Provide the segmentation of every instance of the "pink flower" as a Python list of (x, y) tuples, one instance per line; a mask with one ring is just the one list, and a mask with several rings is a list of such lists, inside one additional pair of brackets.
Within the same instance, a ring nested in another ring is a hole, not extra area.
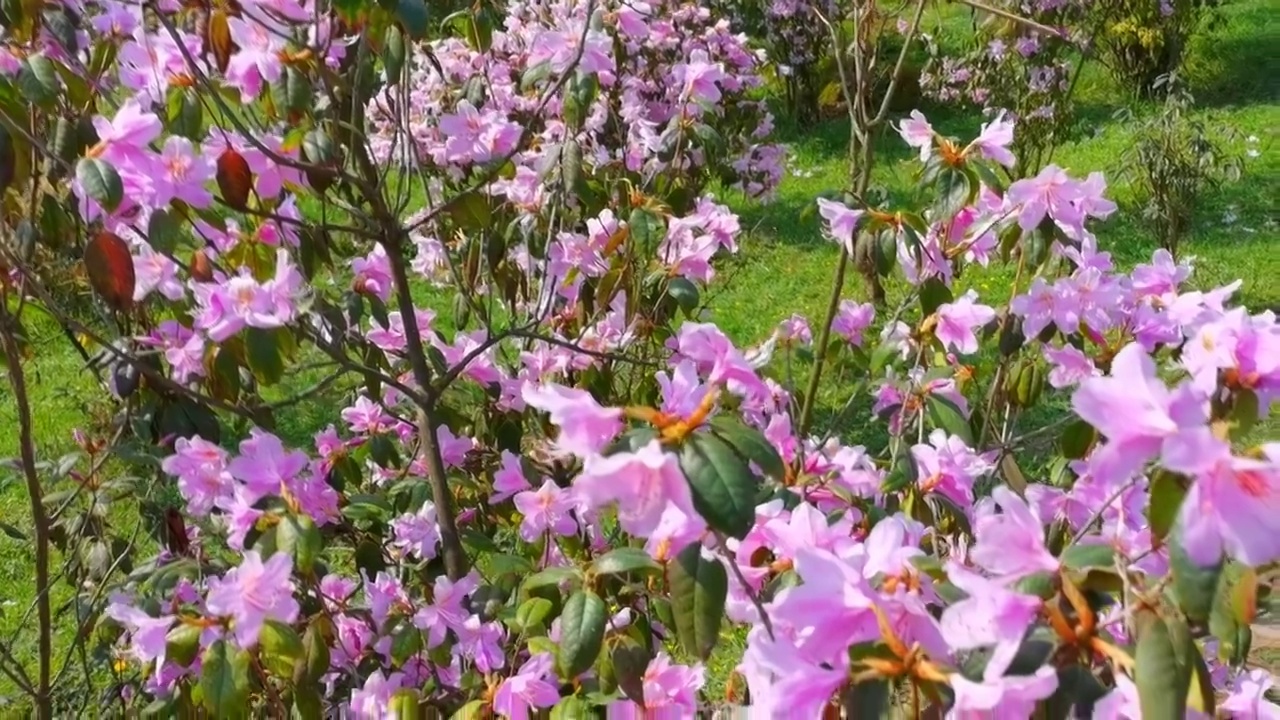
[(539, 387), (532, 384), (525, 384), (522, 394), (525, 403), (531, 407), (549, 413), (550, 421), (561, 429), (554, 445), (558, 451), (575, 455), (582, 458), (588, 458), (602, 450), (622, 430), (622, 411), (617, 408), (605, 408), (599, 405), (587, 391), (566, 387), (553, 383), (547, 383)]
[(830, 662), (846, 654), (851, 645), (879, 638), (880, 634), (872, 607), (874, 592), (870, 587), (860, 567), (825, 550), (807, 548), (797, 551), (794, 568), (804, 584), (784, 589), (771, 604), (770, 615), (775, 624), (795, 628), (803, 637), (797, 639), (796, 650), (818, 662)]
[(489, 504), (497, 504), (511, 497), (519, 492), (531, 489), (531, 486), (524, 475), (520, 457), (504, 449), (501, 454), (501, 466), (494, 474), (494, 481), (493, 492), (489, 498)]
[(1253, 668), (1238, 675), (1232, 685), (1229, 696), (1219, 706), (1220, 710), (1230, 713), (1230, 717), (1254, 720), (1280, 720), (1280, 705), (1268, 701), (1265, 696), (1267, 692), (1274, 684), (1274, 677), (1264, 668)]
[(646, 537), (655, 531), (668, 505), (674, 505), (687, 516), (696, 517), (688, 484), (680, 470), (676, 457), (663, 451), (661, 444), (656, 439), (634, 452), (621, 452), (608, 456), (592, 455), (587, 457), (583, 472), (573, 485), (590, 507), (595, 508), (616, 502), (618, 507), (618, 522), (626, 532), (641, 537)]
[(832, 331), (842, 337), (855, 346), (861, 346), (863, 341), (862, 333), (873, 323), (875, 316), (875, 310), (873, 305), (869, 303), (858, 304), (848, 300), (842, 300), (837, 314), (833, 320)]
[(174, 624), (175, 617), (171, 615), (164, 615), (153, 617), (134, 605), (132, 598), (125, 596), (114, 596), (104, 612), (108, 617), (122, 624), (130, 635), (130, 654), (143, 664), (155, 661), (157, 669), (165, 663), (166, 635)]
[(947, 578), (969, 596), (944, 610), (940, 622), (940, 628), (949, 646), (958, 651), (966, 651), (993, 645), (994, 649), (983, 676), (989, 681), (997, 680), (1004, 674), (1022, 642), (1028, 628), (1038, 615), (1042, 602), (1039, 598), (1011, 591), (1002, 584), (985, 578), (953, 561), (947, 564)]
[(285, 49), (285, 42), (278, 28), (272, 27), (257, 17), (247, 16), (243, 18), (232, 17), (228, 21), (231, 38), (240, 49), (232, 56), (226, 71), (226, 78), (229, 84), (240, 90), (243, 102), (250, 103), (260, 94), (264, 80), (270, 84), (278, 79), (283, 69), (281, 55)]
[(352, 260), (352, 271), (355, 277), (353, 283), (358, 291), (371, 293), (385, 303), (389, 300), (393, 287), (390, 264), (383, 246), (379, 244), (364, 258), (356, 258)]
[(242, 441), (239, 447), (240, 455), (230, 462), (228, 469), (232, 476), (244, 483), (244, 488), (251, 504), (266, 495), (279, 495), (310, 463), (304, 452), (286, 450), (278, 437), (258, 428), (253, 428), (249, 439)]
[(552, 480), (547, 479), (537, 491), (524, 491), (515, 495), (514, 500), (515, 507), (523, 516), (520, 527), (520, 536), (530, 543), (536, 540), (547, 531), (562, 536), (573, 534), (577, 529), (577, 522), (570, 513), (576, 503), (571, 491), (559, 488)]
[(1013, 142), (1014, 134), (1014, 121), (1006, 120), (1004, 111), (1000, 111), (991, 122), (982, 125), (979, 136), (969, 146), (978, 150), (979, 154), (988, 159), (1010, 168), (1016, 166), (1016, 159), (1007, 147)]
[(248, 551), (244, 555), (241, 565), (231, 570), (221, 578), (210, 578), (206, 605), (210, 614), (217, 616), (229, 616), (232, 620), (232, 627), (237, 643), (245, 649), (256, 645), (264, 620), (274, 620), (292, 624), (299, 612), (299, 605), (293, 596), (294, 586), (291, 578), (292, 558), (286, 553), (274, 553), (264, 565), (257, 551)]
[(1180, 438), (1175, 453), (1181, 461), (1176, 469), (1194, 473), (1195, 479), (1178, 512), (1182, 543), (1189, 557), (1198, 565), (1209, 566), (1218, 562), (1224, 553), (1250, 566), (1259, 566), (1280, 557), (1280, 444), (1270, 444), (1263, 447), (1267, 460), (1233, 457), (1227, 444), (1215, 438), (1207, 428)]
[(395, 425), (397, 421), (385, 411), (382, 405), (371, 400), (365, 395), (361, 393), (353, 406), (345, 408), (340, 412), (340, 417), (347, 423), (349, 428), (353, 433), (364, 434), (376, 434), (389, 429)]
[(1008, 578), (1019, 577), (1038, 572), (1055, 572), (1059, 563), (1044, 545), (1044, 525), (1031, 507), (1007, 487), (999, 486), (992, 491), (992, 499), (1004, 511), (999, 513), (987, 504), (975, 512), (974, 533), (976, 541), (970, 552), (970, 560), (996, 575)]
[(1062, 168), (1051, 164), (1042, 169), (1037, 176), (1016, 181), (1009, 188), (1006, 194), (1006, 201), (1019, 209), (1018, 222), (1024, 233), (1032, 232), (1042, 222), (1046, 215), (1059, 223), (1071, 226), (1077, 226), (1083, 217), (1073, 203), (1083, 197), (1078, 183), (1070, 178)]
[(494, 694), (492, 706), (496, 713), (514, 720), (526, 720), (530, 715), (529, 708), (545, 708), (553, 706), (560, 701), (559, 685), (553, 674), (554, 658), (550, 653), (540, 653), (533, 656), (522, 665), (515, 674), (503, 681)]
[(351, 692), (350, 711), (353, 717), (362, 720), (373, 720), (387, 717), (392, 696), (404, 686), (404, 674), (400, 672), (392, 672), (388, 678), (381, 670), (374, 670), (361, 688)]
[(160, 120), (155, 114), (143, 111), (142, 107), (134, 100), (128, 100), (121, 105), (114, 118), (109, 121), (104, 116), (95, 116), (92, 121), (99, 140), (100, 151), (98, 156), (105, 161), (114, 164), (122, 163), (148, 165), (151, 155), (147, 146), (160, 135), (163, 126)]
[(1045, 666), (1038, 669), (1033, 675), (992, 678), (982, 683), (976, 683), (968, 680), (958, 673), (951, 675), (951, 686), (955, 693), (955, 702), (948, 717), (958, 720), (982, 720), (993, 717), (1029, 717), (1033, 715), (1039, 701), (1049, 697), (1056, 691), (1058, 684), (1057, 671), (1051, 666)]
[(1045, 346), (1043, 352), (1046, 359), (1052, 366), (1048, 379), (1051, 386), (1059, 389), (1073, 386), (1088, 378), (1101, 375), (1090, 358), (1074, 346), (1065, 345), (1060, 348)]
[(722, 95), (718, 84), (725, 79), (724, 64), (710, 62), (706, 51), (699, 49), (692, 52), (687, 63), (676, 65), (672, 70), (675, 81), (682, 86), (681, 98), (704, 103), (714, 104), (720, 102)]
[(977, 478), (990, 472), (994, 467), (991, 462), (975, 453), (958, 436), (949, 436), (942, 429), (935, 429), (929, 436), (929, 444), (918, 444), (911, 449), (912, 455), (918, 467), (919, 485), (926, 492), (935, 491), (945, 496), (962, 509), (968, 509), (973, 502), (972, 486)]
[(1076, 414), (1096, 428), (1109, 441), (1095, 452), (1094, 473), (1102, 477), (1127, 479), (1156, 455), (1174, 453), (1187, 434), (1203, 427), (1208, 420), (1205, 403), (1185, 384), (1173, 392), (1157, 377), (1155, 363), (1140, 345), (1131, 342), (1113, 358), (1110, 377), (1087, 378), (1073, 396), (1072, 403)]
[(173, 260), (161, 253), (156, 252), (148, 245), (143, 244), (138, 248), (139, 252), (133, 258), (136, 282), (133, 297), (134, 301), (141, 301), (151, 293), (157, 291), (164, 297), (171, 301), (181, 300), (186, 293), (183, 284), (177, 277), (178, 268)]
[(439, 541), (439, 530), (436, 518), (436, 509), (434, 504), (427, 500), (417, 513), (403, 515), (391, 521), (394, 539), (391, 545), (404, 551), (407, 556), (422, 560), (430, 560), (437, 555), (436, 546)]
[(843, 244), (847, 251), (852, 255), (854, 251), (854, 238), (859, 220), (865, 214), (864, 210), (851, 209), (842, 203), (821, 198), (817, 198), (820, 215), (826, 220), (828, 235), (834, 240)]
[(158, 176), (153, 178), (154, 202), (155, 206), (164, 206), (177, 199), (195, 208), (207, 208), (212, 202), (212, 196), (204, 185), (214, 177), (213, 164), (186, 138), (175, 135), (167, 136), (156, 166), (159, 171)]
[(919, 149), (920, 153), (919, 158), (920, 162), (924, 162), (929, 158), (933, 146), (934, 130), (922, 113), (918, 110), (913, 110), (910, 114), (910, 118), (899, 122), (898, 130), (904, 141), (911, 147)]
[(944, 346), (963, 354), (971, 354), (978, 350), (978, 339), (974, 330), (985, 325), (995, 318), (996, 314), (995, 310), (988, 306), (975, 303), (977, 293), (971, 290), (953, 302), (941, 305), (936, 312), (938, 320), (935, 335)]
[(162, 460), (161, 467), (164, 472), (178, 477), (178, 489), (187, 502), (186, 511), (195, 516), (203, 516), (209, 513), (220, 498), (230, 499), (234, 491), (234, 481), (227, 469), (227, 451), (197, 436), (189, 439), (181, 438), (177, 439), (174, 446), (175, 454)]

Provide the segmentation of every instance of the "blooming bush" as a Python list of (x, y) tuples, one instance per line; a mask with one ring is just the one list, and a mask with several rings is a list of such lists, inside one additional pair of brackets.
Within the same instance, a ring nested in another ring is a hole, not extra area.
[[(0, 668), (44, 717), (95, 701), (105, 712), (359, 717), (560, 713), (691, 715), (705, 699), (706, 660), (730, 626), (747, 637), (728, 697), (768, 716), (817, 717), (833, 706), (877, 718), (895, 701), (957, 715), (1028, 716), (1039, 707), (1110, 717), (1211, 715), (1219, 688), (1231, 713), (1260, 713), (1265, 679), (1242, 669), (1258, 592), (1255, 567), (1279, 557), (1280, 445), (1246, 443), (1280, 383), (1275, 318), (1229, 305), (1235, 287), (1187, 290), (1190, 269), (1161, 252), (1129, 274), (1117, 271), (1091, 230), (1115, 211), (1099, 173), (1080, 179), (1053, 165), (1007, 185), (993, 170), (1013, 163), (1014, 123), (995, 118), (969, 143), (939, 136), (919, 112), (899, 124), (934, 201), (928, 208), (886, 208), (819, 199), (826, 233), (883, 276), (906, 280), (889, 309), (843, 301), (824, 322), (838, 343), (815, 355), (811, 322), (793, 315), (759, 346), (742, 348), (698, 314), (719, 258), (739, 248), (739, 220), (706, 192), (716, 181), (766, 196), (779, 177), (763, 107), (748, 99), (758, 61), (721, 22), (688, 5), (512, 5), (494, 25), (481, 13), (450, 16), (436, 38), (422, 3), (313, 5), (276, 0), (228, 8), (110, 5), (56, 9), (14, 21), (19, 52), (1, 86), (0, 176), (8, 204), (43, 212), (38, 237), (59, 226), (82, 229), (82, 266), (102, 315), (77, 318), (49, 288), (49, 245), (5, 243), (0, 332), (19, 417), (20, 469), (32, 499), (39, 667), (32, 673), (5, 647)], [(49, 316), (99, 367), (116, 415), (77, 438), (83, 452), (55, 464), (37, 461), (25, 385), (26, 321)], [(81, 656), (110, 660), (108, 682), (53, 666), (50, 547), (63, 557)], [(793, 372), (821, 359), (850, 369), (831, 428), (807, 428)], [(288, 441), (276, 418), (315, 396), (342, 406), (308, 448)], [(963, 271), (1001, 261), (1018, 265), (1012, 296), (1001, 302), (960, 290)], [(136, 505), (143, 520), (132, 534), (104, 511), (109, 503)], [(160, 543), (153, 557), (135, 551), (143, 527)]]

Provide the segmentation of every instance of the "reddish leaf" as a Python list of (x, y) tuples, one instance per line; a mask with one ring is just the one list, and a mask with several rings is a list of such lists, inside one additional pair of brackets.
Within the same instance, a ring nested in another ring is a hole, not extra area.
[(237, 210), (247, 210), (248, 197), (253, 185), (253, 176), (247, 162), (242, 155), (233, 149), (226, 149), (217, 161), (216, 179), (224, 202), (231, 207)]
[(205, 250), (201, 249), (197, 249), (193, 254), (189, 266), (192, 279), (201, 282), (211, 282), (213, 279), (213, 272), (211, 263)]
[(219, 10), (211, 13), (206, 27), (207, 45), (213, 53), (219, 71), (225, 73), (231, 56), (236, 49), (230, 33), (228, 18), (225, 12)]
[(127, 243), (114, 233), (102, 231), (87, 245), (84, 256), (84, 264), (92, 288), (112, 309), (126, 312), (132, 305), (136, 279), (133, 261)]

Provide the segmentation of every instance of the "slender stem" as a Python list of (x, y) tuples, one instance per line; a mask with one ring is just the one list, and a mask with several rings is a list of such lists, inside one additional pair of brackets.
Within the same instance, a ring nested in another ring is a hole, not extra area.
[(31, 411), (18, 344), (13, 335), (13, 329), (5, 303), (0, 301), (0, 339), (3, 343), (8, 369), (9, 382), (15, 398), (19, 423), (19, 444), (21, 465), (26, 481), (34, 528), (35, 554), (35, 585), (38, 619), (38, 634), (39, 668), (35, 696), (37, 715), (41, 720), (52, 718), (50, 687), (52, 652), (51, 642), (52, 624), (49, 594), (49, 526), (43, 503), (43, 491), (37, 474)]
[(1135, 486), (1142, 476), (1135, 476), (1112, 493), (1085, 524), (1081, 526), (1066, 547), (1074, 546), (1087, 535), (1094, 525), (1100, 522), (1105, 512), (1124, 494)]
[(429, 395), (417, 404), (419, 440), (426, 464), (439, 526), (446, 573), (451, 580), (456, 581), (466, 575), (468, 562), (456, 526), (456, 518), (445, 469), (436, 434), (436, 424), (433, 414), (436, 398), (430, 395), (432, 378), (418, 324), (403, 254), (403, 231), (398, 231), (389, 239), (382, 239), (396, 288), (397, 304), (404, 321), (406, 351), (415, 381), (421, 391)]
[(1040, 23), (1014, 13), (973, 0), (952, 0), (972, 8), (1008, 19), (1053, 37), (1065, 38), (1064, 33), (1060, 30)]

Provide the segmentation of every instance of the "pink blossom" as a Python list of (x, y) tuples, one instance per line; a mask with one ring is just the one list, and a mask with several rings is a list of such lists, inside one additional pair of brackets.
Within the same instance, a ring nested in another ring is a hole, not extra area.
[(222, 577), (210, 579), (206, 605), (210, 614), (217, 616), (229, 616), (232, 620), (232, 629), (237, 642), (243, 649), (257, 645), (259, 633), (265, 620), (275, 620), (292, 624), (299, 612), (299, 605), (293, 596), (294, 586), (291, 578), (292, 560), (288, 553), (275, 553), (264, 564), (256, 551), (249, 551), (244, 554), (242, 563)]
[(837, 314), (833, 320), (832, 331), (855, 346), (861, 346), (863, 342), (863, 332), (873, 323), (875, 316), (875, 310), (873, 305), (869, 303), (858, 304), (848, 300), (842, 300)]
[(98, 157), (112, 164), (149, 164), (150, 152), (147, 146), (161, 134), (163, 124), (155, 114), (143, 111), (142, 107), (135, 100), (127, 100), (120, 106), (113, 119), (109, 121), (104, 116), (95, 116), (92, 121), (99, 140), (99, 152)]
[(973, 484), (977, 478), (990, 472), (994, 467), (992, 463), (969, 448), (962, 439), (956, 436), (948, 436), (944, 430), (936, 429), (929, 435), (929, 444), (917, 444), (910, 450), (918, 468), (918, 483), (924, 491), (935, 491), (945, 496), (963, 510), (969, 508), (973, 501)]
[(385, 303), (389, 300), (393, 287), (390, 264), (382, 244), (376, 244), (370, 254), (363, 258), (354, 258), (351, 264), (354, 277), (353, 285), (361, 292), (367, 292), (375, 296)]
[(178, 438), (174, 445), (175, 454), (164, 459), (161, 464), (162, 471), (178, 477), (178, 488), (187, 503), (186, 511), (197, 517), (207, 515), (213, 508), (218, 499), (232, 497), (234, 481), (227, 469), (227, 451), (197, 436), (190, 438)]
[(115, 595), (107, 606), (105, 614), (125, 627), (130, 637), (129, 651), (132, 656), (142, 663), (150, 663), (154, 661), (157, 669), (165, 663), (166, 637), (175, 620), (174, 615), (161, 615), (155, 618), (136, 606), (133, 599), (124, 595)]
[(573, 534), (577, 529), (577, 522), (570, 513), (576, 502), (571, 491), (559, 488), (552, 480), (547, 479), (537, 491), (527, 490), (516, 494), (514, 498), (515, 507), (523, 516), (520, 527), (520, 536), (528, 542), (534, 542), (547, 531), (561, 536)]
[(935, 335), (943, 346), (964, 354), (976, 353), (979, 343), (974, 330), (983, 326), (992, 321), (996, 315), (995, 310), (988, 306), (975, 303), (977, 293), (971, 290), (951, 303), (946, 303), (938, 307), (937, 314), (938, 320)]
[(599, 405), (587, 391), (563, 386), (553, 383), (547, 383), (541, 386), (526, 384), (522, 393), (523, 400), (531, 407), (549, 413), (550, 421), (561, 429), (554, 445), (558, 451), (575, 455), (582, 458), (589, 458), (604, 448), (622, 429), (622, 410), (615, 408), (605, 408)]
[(687, 516), (695, 516), (690, 490), (674, 455), (665, 452), (657, 439), (633, 452), (622, 452), (607, 456), (593, 455), (587, 457), (583, 472), (573, 485), (590, 507), (595, 508), (616, 502), (618, 507), (618, 521), (624, 530), (639, 537), (645, 537), (655, 531), (666, 507), (671, 503)]
[(980, 683), (969, 681), (957, 672), (950, 677), (951, 685), (955, 693), (955, 702), (949, 715), (957, 720), (981, 720), (992, 717), (1031, 717), (1040, 701), (1050, 697), (1056, 691), (1058, 684), (1057, 671), (1051, 666), (1043, 666), (1031, 675), (1020, 675), (992, 678)]
[(431, 560), (437, 555), (436, 546), (439, 541), (439, 530), (436, 518), (436, 507), (428, 500), (416, 513), (403, 515), (391, 521), (391, 527), (394, 537), (391, 545), (402, 550), (410, 557), (422, 560)]
[(362, 720), (373, 720), (387, 717), (392, 696), (403, 687), (404, 674), (400, 672), (393, 672), (386, 677), (381, 670), (374, 670), (361, 688), (352, 691), (350, 703), (350, 711), (353, 717)]
[(493, 491), (488, 500), (490, 504), (496, 504), (504, 501), (519, 492), (530, 490), (531, 486), (524, 474), (520, 457), (504, 449), (501, 454), (501, 466), (494, 474)]
[(492, 706), (496, 713), (514, 720), (526, 720), (530, 715), (529, 708), (545, 708), (553, 706), (559, 702), (560, 696), (558, 683), (554, 675), (554, 657), (549, 653), (540, 653), (533, 656), (522, 665), (514, 675), (502, 681), (494, 695)]
[(827, 232), (830, 237), (843, 245), (852, 256), (854, 249), (854, 239), (857, 227), (861, 217), (865, 214), (864, 210), (852, 209), (841, 203), (821, 198), (817, 198), (819, 212), (827, 224)]
[(1014, 134), (1014, 121), (1006, 120), (1004, 111), (1000, 111), (990, 123), (983, 124), (979, 136), (972, 142), (970, 147), (976, 148), (982, 156), (1011, 169), (1016, 165), (1016, 159), (1007, 147), (1013, 142)]
[(1109, 441), (1098, 450), (1094, 471), (1107, 478), (1129, 478), (1148, 461), (1157, 455), (1176, 453), (1178, 445), (1188, 433), (1204, 427), (1208, 419), (1205, 403), (1185, 384), (1172, 391), (1157, 377), (1155, 363), (1139, 344), (1131, 343), (1123, 348), (1113, 359), (1110, 376), (1085, 379), (1073, 396), (1072, 403), (1076, 414), (1096, 428)]
[(987, 504), (975, 511), (974, 532), (977, 541), (970, 551), (970, 558), (977, 564), (995, 575), (1010, 578), (1019, 577), (1037, 572), (1055, 572), (1058, 567), (1058, 560), (1050, 554), (1044, 544), (1044, 527), (1040, 519), (1026, 502), (1007, 487), (999, 486), (992, 491), (992, 499), (1004, 511), (999, 513)]
[(1206, 427), (1193, 434), (1186, 434), (1177, 442), (1175, 469), (1194, 473), (1195, 479), (1180, 508), (1178, 520), (1181, 531), (1181, 540), (1189, 557), (1199, 565), (1207, 567), (1218, 562), (1224, 553), (1250, 566), (1259, 566), (1280, 557), (1280, 444), (1264, 445), (1265, 461), (1231, 456), (1229, 445), (1215, 438)]
[(1047, 215), (1061, 224), (1077, 226), (1081, 219), (1081, 214), (1074, 204), (1083, 197), (1079, 184), (1070, 178), (1062, 168), (1051, 164), (1042, 169), (1035, 177), (1019, 180), (1011, 184), (1006, 194), (1006, 201), (1018, 209), (1018, 223), (1025, 234), (1037, 228)]
[(1078, 349), (1070, 345), (1065, 345), (1060, 348), (1045, 345), (1043, 352), (1046, 359), (1053, 367), (1050, 371), (1048, 379), (1051, 386), (1059, 389), (1073, 386), (1088, 378), (1101, 375), (1090, 358)]
[(674, 80), (682, 86), (681, 97), (692, 101), (712, 104), (720, 102), (722, 96), (719, 84), (725, 77), (723, 64), (710, 62), (706, 51), (698, 49), (692, 52), (687, 63), (676, 65), (673, 69)]
[(918, 110), (912, 110), (909, 118), (900, 122), (897, 129), (905, 142), (911, 147), (919, 149), (919, 162), (925, 162), (930, 156), (933, 146), (934, 130), (923, 114)]
[(176, 263), (164, 254), (156, 252), (147, 244), (138, 247), (138, 252), (133, 258), (135, 276), (134, 301), (142, 301), (153, 292), (159, 292), (162, 296), (171, 301), (181, 300), (185, 294), (184, 286), (178, 278), (178, 269)]
[(1254, 668), (1240, 673), (1232, 684), (1229, 696), (1218, 705), (1220, 710), (1230, 713), (1230, 717), (1254, 720), (1280, 720), (1280, 706), (1267, 700), (1266, 693), (1274, 684), (1274, 677), (1264, 668)]
[(240, 455), (229, 463), (228, 470), (232, 476), (243, 483), (251, 503), (264, 496), (281, 494), (310, 463), (307, 457), (303, 452), (286, 450), (279, 437), (255, 427), (248, 438), (240, 443)]
[(154, 202), (156, 206), (166, 206), (175, 198), (194, 208), (207, 208), (212, 202), (212, 196), (205, 186), (214, 176), (213, 164), (186, 138), (174, 134), (166, 138), (156, 166), (160, 172), (153, 178)]
[(1040, 598), (1010, 591), (1005, 585), (985, 578), (952, 561), (946, 567), (948, 580), (966, 593), (966, 598), (947, 607), (943, 612), (940, 622), (941, 630), (950, 647), (961, 652), (992, 645), (994, 649), (983, 676), (989, 681), (997, 680), (1004, 674), (1022, 643), (1028, 628), (1037, 617), (1042, 605)]

